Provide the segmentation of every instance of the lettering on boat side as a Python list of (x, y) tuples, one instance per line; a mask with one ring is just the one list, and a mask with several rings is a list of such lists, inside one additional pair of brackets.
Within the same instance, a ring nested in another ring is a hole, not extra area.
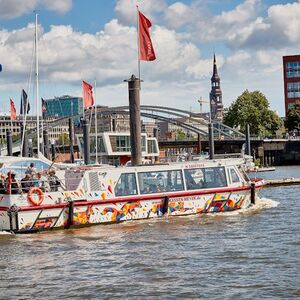
[(186, 169), (195, 168), (203, 168), (204, 166), (204, 164), (193, 164), (189, 165), (186, 165), (185, 167)]
[(176, 201), (176, 202), (179, 201), (187, 201), (198, 200), (202, 197), (201, 196), (203, 197), (203, 195), (194, 195), (196, 196), (192, 196), (176, 197), (171, 197), (169, 200), (169, 202)]

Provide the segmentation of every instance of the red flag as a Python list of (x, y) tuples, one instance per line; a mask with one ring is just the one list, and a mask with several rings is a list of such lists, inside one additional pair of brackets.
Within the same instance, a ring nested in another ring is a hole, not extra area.
[(15, 105), (12, 99), (10, 99), (10, 106), (11, 120), (16, 120), (16, 110)]
[(86, 107), (90, 107), (94, 105), (93, 90), (93, 86), (88, 83), (84, 81), (82, 81), (83, 91), (83, 106)]
[(152, 61), (156, 59), (156, 58), (154, 50), (151, 39), (149, 29), (152, 25), (152, 24), (149, 19), (147, 19), (139, 10), (139, 44), (140, 56), (140, 60), (148, 61)]

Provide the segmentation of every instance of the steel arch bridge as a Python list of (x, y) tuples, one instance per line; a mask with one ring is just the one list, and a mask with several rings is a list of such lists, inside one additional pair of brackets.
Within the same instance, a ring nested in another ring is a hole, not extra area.
[[(141, 111), (141, 116), (147, 118), (155, 120), (164, 121), (182, 128), (188, 131), (198, 134), (204, 138), (208, 138), (208, 129), (209, 119), (192, 112), (185, 110), (170, 107), (146, 105), (141, 105), (140, 109)], [(222, 136), (226, 139), (234, 140), (235, 139), (244, 139), (245, 135), (237, 130), (219, 122), (214, 122), (214, 132)], [(98, 116), (112, 114), (129, 115), (129, 106), (120, 106), (114, 107), (102, 108), (96, 112)], [(68, 116), (47, 123), (48, 128), (53, 128), (66, 123), (70, 116)], [(19, 140), (13, 144), (13, 152), (17, 152), (20, 151), (21, 141)], [(28, 130), (28, 137), (30, 138), (34, 137), (36, 133), (36, 129)], [(1, 150), (1, 155), (5, 155), (7, 153), (6, 144)], [(78, 119), (82, 115), (73, 115), (73, 119)]]
[[(141, 105), (141, 116), (161, 121), (165, 121), (206, 137), (208, 136), (208, 129), (209, 119), (203, 116), (199, 117), (199, 114), (184, 110), (168, 107), (161, 106)], [(219, 122), (214, 122), (214, 131), (228, 139), (244, 139), (245, 135), (237, 130)], [(129, 106), (120, 106), (118, 107), (104, 109), (100, 112), (98, 114), (104, 113), (129, 114)], [(187, 120), (188, 122), (184, 121)]]

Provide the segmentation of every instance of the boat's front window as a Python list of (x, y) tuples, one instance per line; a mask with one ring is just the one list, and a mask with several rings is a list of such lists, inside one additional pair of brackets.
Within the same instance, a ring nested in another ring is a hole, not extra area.
[(250, 180), (243, 167), (242, 166), (238, 166), (238, 168), (240, 172), (240, 173), (245, 181), (247, 182), (251, 181)]
[(236, 183), (240, 182), (240, 179), (237, 173), (234, 168), (231, 167), (229, 170), (230, 170), (231, 180), (232, 183)]
[(119, 179), (115, 187), (115, 196), (123, 196), (136, 195), (137, 193), (137, 187), (136, 182), (135, 173), (123, 173), (119, 178)]
[(146, 194), (164, 192), (174, 191), (178, 191), (183, 190), (183, 185), (182, 174), (181, 170), (166, 170), (168, 171), (145, 172), (138, 172), (138, 176), (140, 191), (141, 194)]
[(223, 187), (227, 186), (225, 171), (224, 167), (213, 167), (209, 168), (189, 169), (184, 170), (185, 177), (187, 189), (190, 190), (206, 188), (210, 188)]

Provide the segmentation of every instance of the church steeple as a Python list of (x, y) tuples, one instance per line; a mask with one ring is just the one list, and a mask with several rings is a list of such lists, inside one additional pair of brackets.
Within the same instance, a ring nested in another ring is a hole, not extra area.
[(213, 73), (211, 79), (210, 103), (211, 119), (213, 120), (222, 121), (223, 119), (223, 112), (224, 114), (222, 99), (222, 92), (220, 86), (220, 79), (217, 68), (216, 57), (214, 53), (213, 64)]

